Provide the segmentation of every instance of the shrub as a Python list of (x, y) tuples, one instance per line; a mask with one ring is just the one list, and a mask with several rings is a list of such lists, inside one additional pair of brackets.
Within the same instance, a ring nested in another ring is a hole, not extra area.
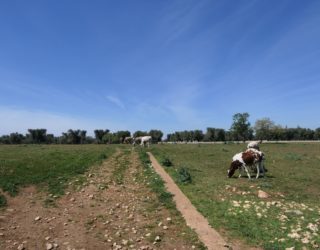
[(172, 166), (173, 165), (171, 161), (168, 157), (164, 157), (161, 161), (161, 165), (168, 167)]
[(188, 170), (186, 170), (188, 169), (184, 167), (180, 167), (178, 171), (178, 176), (179, 182), (187, 184), (187, 183), (191, 183), (192, 181), (191, 175), (190, 174)]

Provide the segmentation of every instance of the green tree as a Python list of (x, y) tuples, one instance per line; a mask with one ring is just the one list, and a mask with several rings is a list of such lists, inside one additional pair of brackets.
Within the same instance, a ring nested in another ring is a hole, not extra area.
[(193, 136), (192, 141), (199, 141), (197, 142), (203, 141), (204, 137), (203, 131), (201, 130), (194, 130), (193, 132)]
[(155, 143), (160, 142), (162, 139), (163, 133), (162, 131), (153, 129), (154, 130), (150, 130), (148, 134), (152, 137), (152, 142)]
[(236, 140), (240, 140), (244, 141), (252, 138), (253, 136), (253, 132), (250, 126), (250, 122), (248, 121), (249, 115), (249, 114), (245, 112), (246, 113), (237, 113), (234, 115), (233, 116), (233, 123), (230, 130), (233, 136), (233, 139)]
[(46, 129), (28, 129), (29, 134), (27, 136), (31, 143), (45, 143), (46, 141)]
[(263, 140), (270, 140), (271, 138), (271, 130), (275, 127), (275, 123), (269, 118), (264, 118), (256, 120), (254, 127), (255, 135), (256, 139)]
[(107, 129), (106, 130), (100, 129), (96, 129), (95, 131), (94, 129), (95, 138), (97, 143), (102, 143), (103, 141), (102, 139), (104, 135), (109, 133), (111, 131)]
[(139, 131), (134, 132), (133, 137), (147, 136), (148, 134), (149, 133), (145, 131), (141, 131), (137, 130)]
[(24, 139), (24, 136), (22, 134), (16, 133), (11, 133), (9, 136), (10, 145), (11, 144), (21, 144)]
[(320, 127), (318, 128), (316, 128), (314, 134), (314, 139), (316, 140), (320, 140)]

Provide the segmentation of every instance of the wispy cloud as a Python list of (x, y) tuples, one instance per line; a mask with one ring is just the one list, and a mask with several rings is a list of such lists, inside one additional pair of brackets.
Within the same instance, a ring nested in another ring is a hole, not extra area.
[(125, 105), (124, 104), (119, 98), (114, 96), (108, 95), (107, 98), (109, 101), (117, 106), (122, 109), (125, 109)]
[(87, 130), (87, 135), (92, 135), (94, 129), (107, 128), (113, 131), (122, 129), (126, 128), (119, 122), (106, 120), (88, 119), (81, 117), (73, 116), (65, 114), (59, 114), (36, 110), (18, 109), (20, 108), (0, 106), (0, 118), (1, 120), (0, 135), (12, 133), (13, 132), (26, 133), (29, 128), (46, 128), (48, 133), (52, 133), (56, 135), (61, 135), (62, 132), (65, 132), (69, 129), (80, 129)]

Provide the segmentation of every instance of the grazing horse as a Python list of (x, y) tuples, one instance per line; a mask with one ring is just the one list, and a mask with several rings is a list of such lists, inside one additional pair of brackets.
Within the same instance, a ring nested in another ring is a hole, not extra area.
[(249, 179), (251, 179), (251, 177), (249, 173), (248, 168), (248, 166), (250, 170), (256, 168), (257, 172), (256, 178), (259, 178), (260, 170), (261, 168), (264, 176), (264, 169), (263, 162), (265, 159), (264, 153), (253, 148), (249, 148), (244, 152), (239, 153), (233, 156), (232, 161), (230, 165), (230, 167), (228, 171), (228, 176), (229, 178), (233, 176), (234, 172), (238, 169), (239, 169), (240, 173), (239, 177), (241, 177), (241, 171), (242, 173), (244, 169), (245, 170)]
[(137, 145), (135, 144), (140, 144), (141, 146), (145, 146), (146, 143), (148, 146), (149, 147), (152, 140), (152, 137), (150, 136), (140, 136), (142, 137), (137, 137), (133, 139), (133, 146)]
[(141, 139), (141, 144), (139, 145), (144, 146), (145, 146), (146, 143), (148, 146), (149, 147), (152, 140), (152, 137), (150, 136), (143, 136)]

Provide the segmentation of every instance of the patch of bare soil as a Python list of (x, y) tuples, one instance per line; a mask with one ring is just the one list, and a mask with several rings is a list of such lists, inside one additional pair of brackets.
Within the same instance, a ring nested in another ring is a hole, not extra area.
[[(56, 199), (54, 205), (47, 207), (43, 204), (49, 195), (38, 191), (33, 187), (23, 189), (18, 196), (8, 198), (8, 206), (0, 212), (0, 249), (65, 249), (69, 250), (76, 249), (181, 249), (195, 249), (183, 235), (183, 227), (176, 216), (169, 210), (161, 206), (157, 206), (157, 197), (146, 185), (147, 180), (142, 177), (142, 167), (134, 151), (125, 153), (119, 151), (105, 162), (101, 167), (92, 169), (87, 175), (87, 182), (81, 186), (74, 186), (72, 183), (64, 196)], [(121, 180), (115, 178), (118, 171), (122, 171)]]

